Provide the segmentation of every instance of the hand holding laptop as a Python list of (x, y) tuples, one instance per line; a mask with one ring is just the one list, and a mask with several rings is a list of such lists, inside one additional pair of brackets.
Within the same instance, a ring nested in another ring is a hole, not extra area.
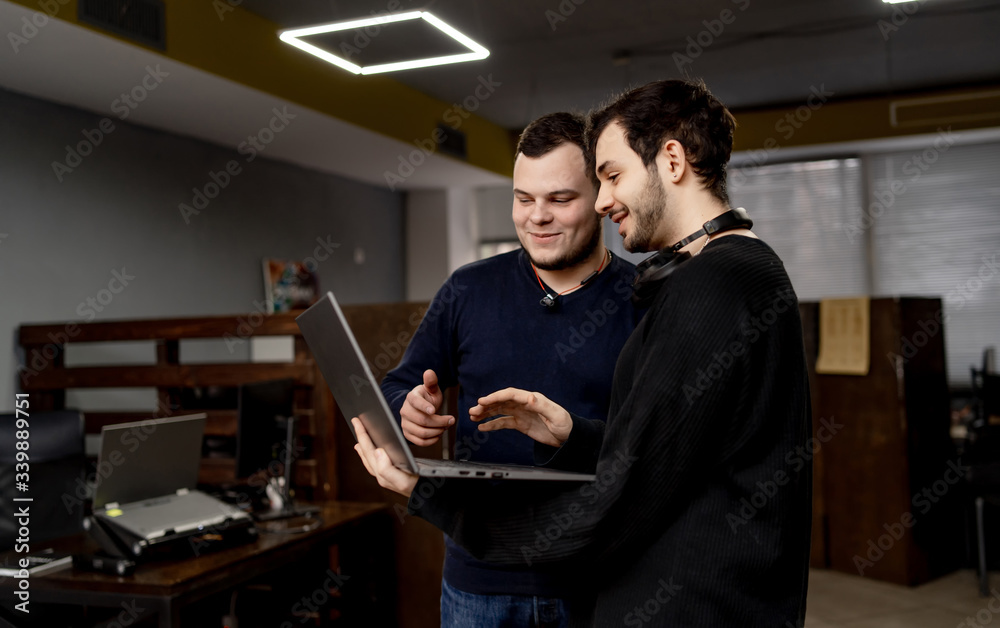
[(367, 471), (378, 480), (380, 486), (398, 493), (408, 498), (414, 489), (419, 476), (400, 469), (394, 465), (383, 448), (377, 450), (359, 418), (355, 417), (351, 419), (358, 442), (354, 448), (359, 455)]

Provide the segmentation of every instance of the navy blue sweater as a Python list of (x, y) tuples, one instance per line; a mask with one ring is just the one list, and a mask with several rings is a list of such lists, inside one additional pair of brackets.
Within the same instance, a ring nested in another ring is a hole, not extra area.
[[(524, 252), (520, 250), (466, 265), (451, 275), (437, 294), (397, 368), (387, 374), (381, 386), (387, 401), (397, 416), (408, 392), (422, 381), (422, 372), (428, 368), (436, 371), (442, 389), (460, 385), (455, 459), (534, 465), (534, 441), (513, 429), (481, 434), (467, 416), (479, 397), (507, 387), (538, 391), (577, 414), (592, 417), (607, 417), (615, 360), (639, 318), (629, 299), (634, 266), (614, 255), (605, 269), (585, 287), (559, 297), (557, 308), (547, 308), (538, 303), (544, 294)], [(447, 538), (444, 578), (451, 586), (473, 594), (492, 594), (562, 596), (564, 580), (551, 571), (508, 566), (502, 567), (478, 561)]]

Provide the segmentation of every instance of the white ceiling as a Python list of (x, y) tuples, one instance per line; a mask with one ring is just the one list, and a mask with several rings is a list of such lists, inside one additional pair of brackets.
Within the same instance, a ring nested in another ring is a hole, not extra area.
[[(34, 97), (87, 110), (117, 120), (122, 109), (112, 110), (119, 95), (141, 84), (149, 66), (166, 74), (151, 96), (129, 112), (127, 122), (194, 138), (235, 150), (250, 134), (255, 134), (271, 120), (273, 108), (284, 109), (296, 116), (262, 152), (263, 156), (385, 187), (385, 171), (396, 172), (400, 155), (409, 155), (415, 147), (177, 62), (149, 51), (53, 18), (15, 52), (5, 36), (0, 48), (0, 87)], [(467, 187), (509, 185), (509, 179), (441, 155), (430, 155), (397, 189), (443, 188), (455, 186), (456, 181)], [(18, 31), (24, 17), (30, 17), (34, 12), (6, 1), (0, 0), (0, 32)]]

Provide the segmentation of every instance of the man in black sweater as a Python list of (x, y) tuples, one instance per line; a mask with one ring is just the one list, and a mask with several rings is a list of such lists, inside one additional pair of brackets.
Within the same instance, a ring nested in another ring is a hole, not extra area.
[[(783, 628), (802, 625), (805, 610), (811, 510), (811, 469), (794, 454), (811, 436), (807, 374), (796, 297), (779, 257), (745, 227), (745, 215), (730, 210), (725, 180), (735, 120), (700, 81), (659, 81), (630, 91), (591, 116), (589, 141), (600, 183), (597, 211), (612, 217), (630, 250), (661, 251), (641, 266), (637, 293), (650, 301), (650, 310), (624, 346), (615, 371), (607, 424), (573, 415), (540, 394), (511, 388), (488, 395), (469, 411), (473, 420), (505, 414), (480, 426), (480, 430), (516, 429), (536, 439), (536, 461), (553, 467), (596, 472), (596, 480), (583, 486), (539, 486), (531, 492), (460, 479), (434, 488), (430, 498), (411, 497), (410, 510), (438, 526), (474, 555), (501, 564), (570, 564), (581, 577), (570, 609), (572, 626), (679, 626)], [(359, 432), (359, 455), (382, 485), (409, 495), (423, 481), (390, 466), (387, 456)]]

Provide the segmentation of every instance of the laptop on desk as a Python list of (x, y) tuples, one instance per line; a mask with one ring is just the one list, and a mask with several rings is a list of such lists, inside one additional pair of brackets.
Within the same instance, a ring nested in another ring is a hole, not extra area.
[(201, 460), (202, 440), (206, 418), (205, 414), (185, 416), (111, 425), (102, 428), (96, 487), (94, 492), (91, 531), (107, 552), (138, 557), (152, 547), (193, 536), (208, 533), (222, 534), (227, 531), (252, 527), (252, 518), (240, 509), (195, 490)]
[(385, 450), (395, 466), (421, 476), (479, 479), (504, 479), (588, 482), (594, 479), (594, 475), (518, 465), (490, 464), (462, 461), (414, 458), (403, 436), (395, 416), (391, 411), (332, 292), (328, 293), (295, 319), (322, 373), (345, 418), (359, 417), (376, 446)]

